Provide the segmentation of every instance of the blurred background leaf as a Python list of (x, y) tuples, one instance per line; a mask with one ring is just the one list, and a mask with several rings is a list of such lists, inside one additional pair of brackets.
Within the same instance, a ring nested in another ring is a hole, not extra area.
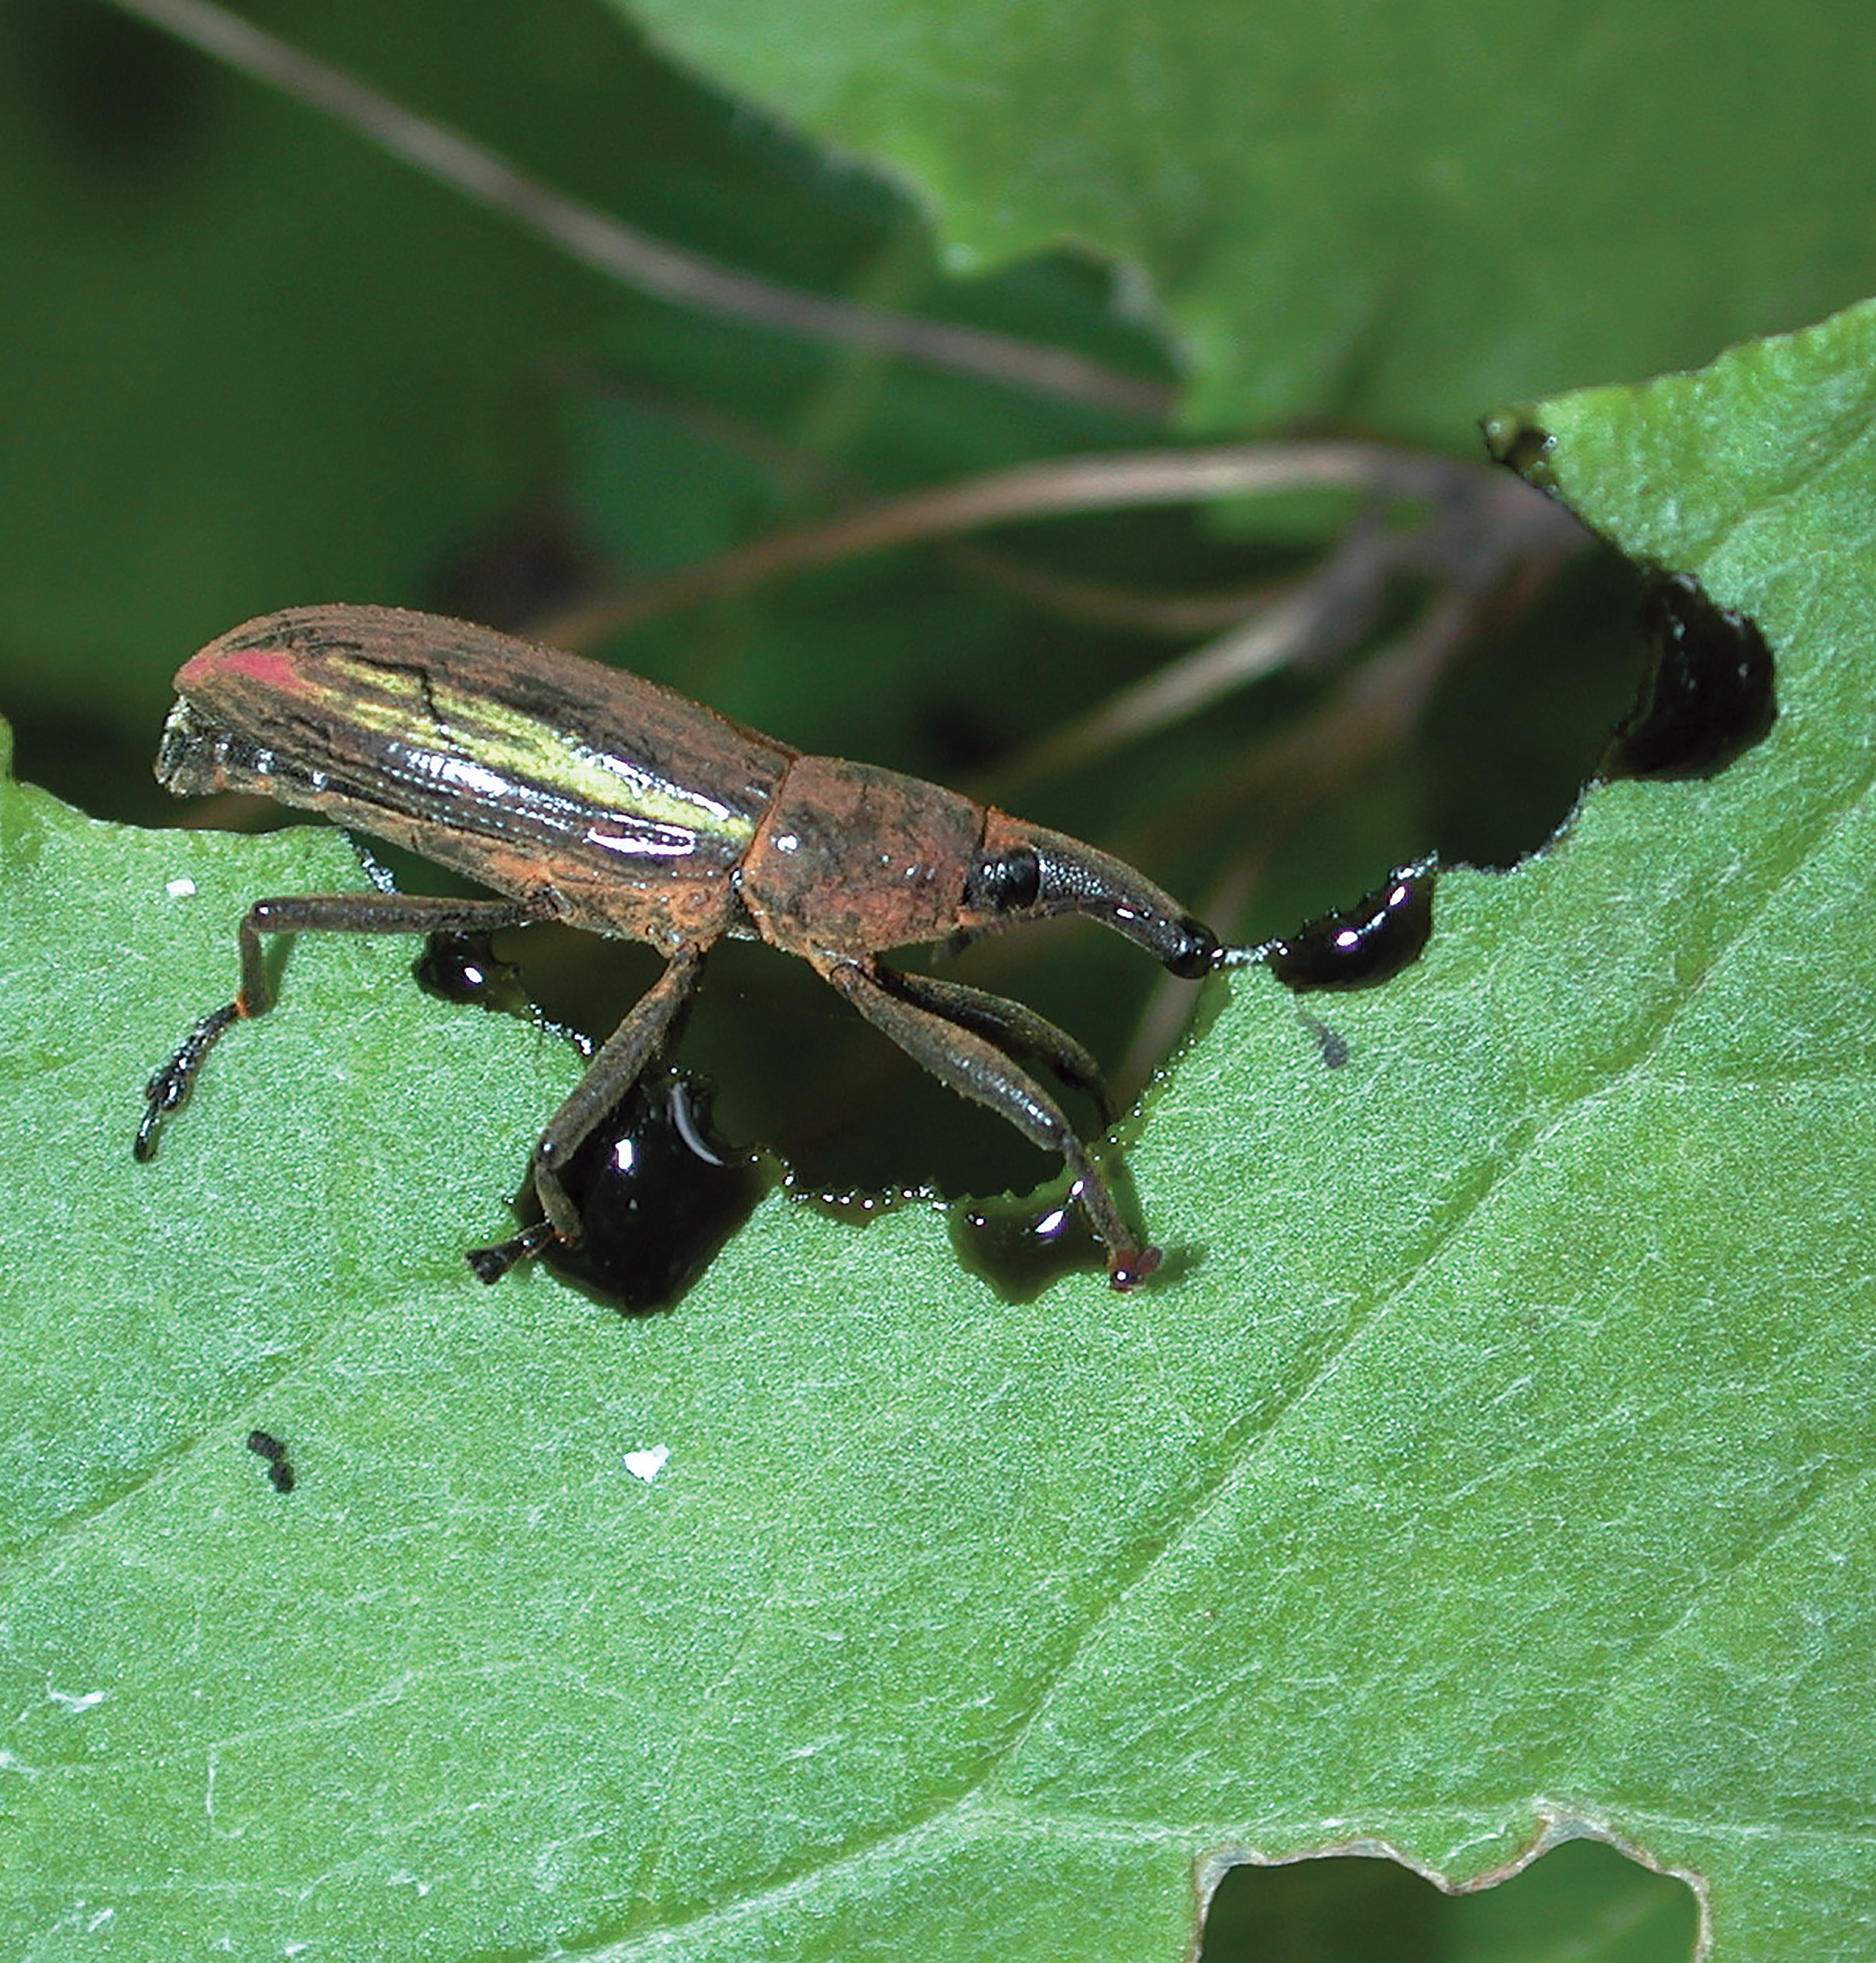
[(1448, 446), (1464, 443), (1478, 405), (1698, 363), (1731, 341), (1804, 324), (1876, 285), (1876, 245), (1862, 216), (1876, 195), (1868, 11), (1838, 0), (1791, 15), (1750, 4), (1714, 8), (1681, 0), (1630, 13), (1538, 0), (1484, 7), (1469, 1), (1100, 0), (1068, 8), (1045, 0), (614, 0), (674, 52), (828, 141), (889, 168), (926, 200), (954, 265), (994, 266), (1074, 240), (1146, 271), (1189, 364), (1196, 424), (1234, 429), (1302, 418)]

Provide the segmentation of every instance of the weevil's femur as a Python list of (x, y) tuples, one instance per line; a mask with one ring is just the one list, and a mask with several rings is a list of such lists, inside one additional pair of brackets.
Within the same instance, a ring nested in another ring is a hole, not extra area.
[(988, 814), (982, 853), (968, 882), (962, 918), (967, 931), (986, 931), (1022, 921), (1068, 913), (1084, 913), (1100, 921), (1144, 946), (1175, 975), (1195, 979), (1212, 971), (1219, 945), (1215, 936), (1160, 888), (1126, 863), (1071, 837), (992, 812)]

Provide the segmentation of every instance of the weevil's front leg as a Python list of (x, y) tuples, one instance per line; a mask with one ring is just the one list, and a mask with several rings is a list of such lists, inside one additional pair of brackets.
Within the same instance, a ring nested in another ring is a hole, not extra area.
[(952, 981), (906, 972), (876, 963), (875, 978), (901, 1000), (931, 1011), (948, 1023), (978, 1032), (1010, 1055), (1037, 1058), (1048, 1065), (1064, 1082), (1092, 1096), (1099, 1106), (1104, 1124), (1112, 1124), (1117, 1113), (1098, 1063), (1083, 1046), (1026, 1005)]
[(272, 1004), (273, 992), (267, 975), (262, 937), (273, 934), (312, 930), (369, 933), (490, 932), (553, 917), (552, 908), (541, 901), (463, 899), (417, 895), (356, 893), (267, 898), (255, 903), (239, 930), (241, 981), (235, 1000), (201, 1019), (167, 1064), (152, 1075), (146, 1089), (146, 1107), (134, 1141), (134, 1157), (142, 1161), (154, 1156), (164, 1119), (185, 1103), (210, 1049), (233, 1023), (264, 1014)]
[(582, 1079), (552, 1117), (536, 1145), (533, 1163), (533, 1183), (549, 1224), (563, 1242), (577, 1243), (584, 1231), (581, 1216), (563, 1185), (560, 1172), (597, 1125), (622, 1101), (635, 1081), (664, 1049), (699, 979), (708, 943), (683, 947), (671, 959), (659, 980), (642, 996), (593, 1057)]
[(1161, 1260), (1158, 1249), (1144, 1244), (1126, 1225), (1101, 1172), (1057, 1105), (1012, 1059), (981, 1034), (901, 995), (882, 980), (877, 964), (869, 959), (828, 956), (812, 959), (815, 968), (863, 1014), (927, 1070), (954, 1090), (996, 1111), (1040, 1148), (1061, 1154), (1074, 1178), (1074, 1195), (1108, 1252), (1109, 1282), (1117, 1289), (1129, 1288), (1152, 1273)]

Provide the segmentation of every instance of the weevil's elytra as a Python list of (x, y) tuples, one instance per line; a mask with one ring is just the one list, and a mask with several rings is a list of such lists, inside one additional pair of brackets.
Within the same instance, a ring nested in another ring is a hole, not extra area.
[(1202, 977), (1218, 959), (1216, 937), (1141, 873), (1091, 847), (896, 772), (799, 752), (642, 678), (462, 622), (393, 609), (328, 605), (269, 615), (225, 635), (183, 665), (156, 764), (158, 779), (178, 794), (258, 792), (408, 848), (507, 897), (471, 901), (392, 893), (309, 895), (258, 901), (239, 926), (241, 988), (234, 1002), (203, 1018), (149, 1086), (137, 1156), (151, 1156), (163, 1119), (184, 1103), (206, 1055), (229, 1026), (271, 1006), (261, 937), (302, 930), (475, 934), (550, 919), (659, 947), (667, 968), (604, 1044), (535, 1145), (532, 1177), (545, 1222), (528, 1246), (482, 1251), (476, 1271), (490, 1280), (549, 1238), (577, 1244), (584, 1226), (561, 1170), (662, 1053), (690, 999), (709, 949), (725, 934), (760, 938), (806, 960), (865, 1016), (952, 1089), (999, 1112), (1035, 1144), (1064, 1158), (1117, 1288), (1143, 1279), (1160, 1259), (1127, 1225), (1096, 1164), (1057, 1104), (1017, 1059), (1032, 1058), (1106, 1103), (1096, 1068), (1082, 1046), (1023, 1006), (952, 982), (899, 972), (879, 959), (883, 951), (913, 942), (976, 937), (1057, 914), (1087, 913), (1138, 943), (1177, 975)]

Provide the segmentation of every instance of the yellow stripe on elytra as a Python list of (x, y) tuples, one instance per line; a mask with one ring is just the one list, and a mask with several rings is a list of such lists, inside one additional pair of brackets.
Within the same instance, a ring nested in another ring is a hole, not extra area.
[(439, 734), (455, 744), (464, 757), (490, 772), (542, 787), (575, 803), (745, 844), (754, 837), (754, 819), (701, 792), (684, 791), (628, 758), (598, 750), (572, 735), (484, 696), (469, 694), (413, 671), (400, 673), (336, 658), (331, 663), (360, 684), (347, 700), (347, 716), (378, 736), (421, 746), (436, 741)]

